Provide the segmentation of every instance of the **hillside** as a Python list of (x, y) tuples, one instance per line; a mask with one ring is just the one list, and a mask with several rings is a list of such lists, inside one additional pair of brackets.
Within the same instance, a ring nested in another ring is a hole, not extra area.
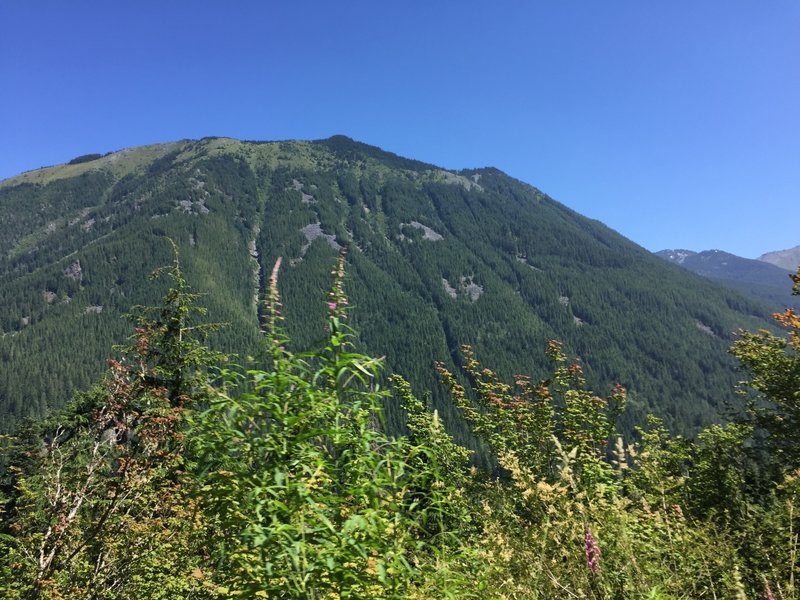
[(698, 252), (686, 250), (663, 250), (655, 254), (702, 276), (707, 277), (758, 301), (764, 302), (777, 311), (790, 306), (800, 309), (800, 304), (797, 297), (791, 294), (789, 275), (796, 270), (797, 266), (790, 270), (763, 261), (744, 258), (719, 250), (709, 250)]
[[(347, 248), (348, 289), (352, 321), (365, 351), (384, 354), (389, 367), (407, 376), (418, 391), (433, 390), (433, 401), (447, 421), (454, 422), (454, 412), (436, 380), (432, 362), (460, 365), (459, 345), (472, 344), (480, 360), (506, 377), (518, 372), (539, 376), (545, 372), (544, 350), (548, 339), (563, 340), (566, 352), (580, 356), (591, 387), (604, 394), (618, 381), (631, 390), (624, 428), (629, 429), (652, 410), (678, 431), (689, 431), (717, 417), (737, 378), (728, 350), (736, 329), (768, 327), (765, 307), (660, 259), (599, 223), (583, 217), (534, 188), (491, 168), (447, 171), (340, 137), (312, 142), (246, 142), (218, 137), (130, 149), (99, 157), (80, 157), (71, 164), (28, 172), (0, 184), (0, 428), (9, 429), (23, 416), (40, 417), (101, 374), (111, 344), (123, 342), (130, 326), (122, 317), (134, 304), (155, 302), (163, 291), (163, 282), (147, 280), (151, 270), (172, 261), (167, 236), (177, 242), (188, 281), (201, 292), (211, 320), (228, 323), (212, 342), (217, 347), (258, 356), (259, 299), (264, 293), (266, 276), (278, 256), (285, 257), (280, 282), (289, 333), (300, 348), (313, 342), (324, 324), (329, 273), (342, 246)], [(400, 427), (398, 410), (387, 407), (389, 426)]]

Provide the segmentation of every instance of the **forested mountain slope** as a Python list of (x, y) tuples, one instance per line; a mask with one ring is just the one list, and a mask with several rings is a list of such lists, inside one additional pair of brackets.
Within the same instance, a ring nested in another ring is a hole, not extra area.
[[(251, 142), (214, 138), (129, 149), (104, 156), (79, 157), (72, 164), (29, 172), (0, 183), (0, 429), (9, 429), (24, 416), (40, 417), (101, 374), (110, 344), (124, 341), (130, 326), (122, 317), (134, 304), (156, 302), (164, 284), (148, 280), (149, 272), (172, 261), (169, 237), (177, 243), (188, 282), (204, 294), (211, 320), (228, 323), (211, 345), (259, 355), (259, 303), (275, 258), (284, 257), (280, 283), (289, 333), (300, 348), (314, 341), (325, 321), (324, 297), (338, 252), (347, 247), (348, 290), (352, 321), (365, 351), (385, 354), (389, 368), (407, 376), (418, 391), (432, 390), (441, 415), (452, 421), (453, 411), (436, 380), (432, 362), (460, 363), (459, 346), (470, 343), (483, 363), (505, 376), (520, 372), (540, 377), (545, 371), (546, 340), (560, 339), (568, 353), (580, 356), (591, 387), (606, 394), (617, 381), (630, 389), (626, 428), (652, 410), (678, 431), (690, 430), (718, 416), (738, 377), (727, 351), (736, 329), (768, 327), (765, 307), (658, 258), (598, 222), (582, 217), (534, 188), (491, 168), (450, 172), (338, 136), (315, 142)], [(399, 412), (387, 407), (390, 425), (398, 426)]]

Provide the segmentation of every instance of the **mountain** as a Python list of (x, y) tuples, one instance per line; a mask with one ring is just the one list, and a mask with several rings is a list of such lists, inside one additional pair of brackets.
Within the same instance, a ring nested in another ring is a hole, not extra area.
[(757, 260), (769, 263), (779, 267), (785, 269), (795, 272), (800, 264), (800, 245), (786, 250), (776, 251), (767, 253), (760, 256)]
[(775, 310), (791, 306), (800, 308), (800, 298), (791, 295), (791, 282), (789, 275), (793, 272), (766, 262), (744, 258), (719, 250), (693, 251), (681, 249), (677, 250), (662, 250), (654, 254), (702, 276), (716, 281), (747, 296), (766, 303)]
[[(306, 348), (322, 335), (331, 270), (341, 249), (346, 247), (351, 320), (362, 350), (385, 356), (389, 368), (405, 375), (451, 425), (457, 421), (432, 367), (437, 360), (452, 368), (461, 363), (460, 345), (472, 344), (480, 361), (503, 376), (524, 373), (538, 378), (546, 373), (546, 340), (561, 339), (567, 352), (580, 357), (589, 384), (604, 395), (616, 381), (629, 388), (629, 408), (622, 426), (629, 431), (652, 410), (677, 431), (688, 431), (719, 417), (737, 379), (734, 362), (727, 351), (736, 329), (769, 327), (768, 310), (760, 304), (660, 259), (600, 223), (581, 216), (540, 191), (493, 168), (448, 171), (339, 136), (320, 141), (248, 142), (225, 138), (187, 140), (80, 157), (64, 165), (27, 172), (0, 183), (0, 426), (10, 430), (22, 417), (40, 417), (101, 374), (112, 344), (124, 342), (130, 327), (123, 317), (132, 305), (156, 303), (166, 283), (147, 274), (173, 260), (169, 237), (176, 242), (185, 274), (209, 310), (209, 320), (228, 324), (209, 341), (219, 349), (237, 353), (240, 365), (259, 353), (259, 301), (276, 258), (284, 259), (279, 281), (288, 331), (297, 347)], [(400, 427), (402, 417), (391, 404), (386, 410), (390, 427)]]

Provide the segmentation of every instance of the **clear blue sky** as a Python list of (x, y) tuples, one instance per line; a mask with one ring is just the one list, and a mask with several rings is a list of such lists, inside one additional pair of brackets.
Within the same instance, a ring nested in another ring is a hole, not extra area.
[(494, 166), (537, 187), (577, 211), (601, 221), (652, 251), (664, 248), (723, 249), (747, 257), (800, 244), (800, 6), (799, 0), (673, 0), (647, 3), (641, 0), (453, 1), (307, 0), (109, 2), (27, 0), (0, 4), (0, 179), (41, 166), (66, 162), (77, 155), (163, 141), (217, 135), (249, 139), (317, 139), (340, 133), (409, 157), (451, 168)]

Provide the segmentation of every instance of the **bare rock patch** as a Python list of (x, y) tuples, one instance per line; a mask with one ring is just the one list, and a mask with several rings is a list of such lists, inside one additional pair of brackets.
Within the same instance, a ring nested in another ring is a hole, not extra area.
[(447, 279), (442, 278), (442, 283), (445, 290), (448, 295), (453, 299), (457, 298), (457, 290), (451, 286)]
[(63, 270), (64, 276), (71, 280), (78, 281), (82, 281), (82, 270), (81, 265), (79, 260), (77, 260), (71, 264)]
[(338, 252), (343, 248), (336, 240), (335, 235), (329, 234), (325, 234), (322, 229), (320, 221), (303, 227), (301, 230), (307, 241), (306, 245), (303, 246), (302, 255), (304, 255), (311, 243), (318, 238), (324, 238), (331, 247)]
[(484, 292), (484, 288), (480, 285), (474, 282), (472, 275), (468, 277), (462, 276), (460, 281), (461, 287), (468, 295), (473, 302), (477, 301)]
[[(402, 231), (403, 226), (410, 226), (423, 231), (423, 239), (430, 241), (439, 241), (443, 239), (443, 236), (431, 228), (417, 221), (412, 221), (409, 223), (401, 223), (400, 227)], [(401, 233), (401, 239), (406, 239), (403, 237)]]
[(716, 336), (716, 335), (711, 327), (705, 324), (698, 320), (698, 321), (695, 322), (696, 327), (701, 331), (711, 336), (717, 337)]

